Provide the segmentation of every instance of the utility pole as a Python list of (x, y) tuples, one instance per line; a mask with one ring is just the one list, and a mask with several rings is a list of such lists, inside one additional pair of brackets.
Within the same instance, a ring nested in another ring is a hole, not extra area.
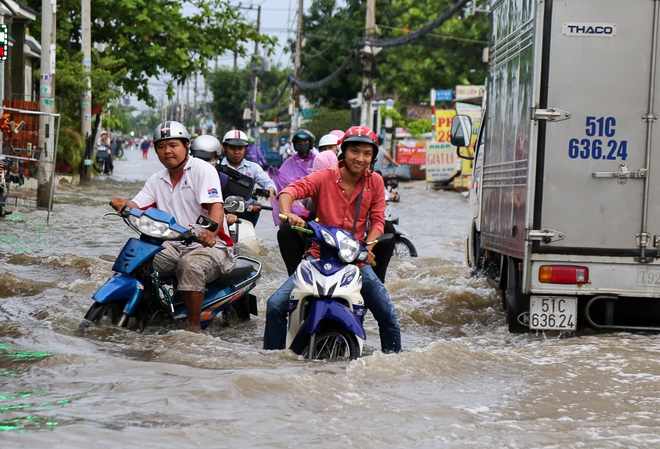
[(371, 123), (372, 119), (371, 102), (373, 98), (374, 92), (372, 81), (372, 73), (375, 53), (373, 45), (375, 21), (375, 16), (376, 0), (367, 0), (365, 27), (365, 45), (362, 50), (363, 72), (363, 80), (362, 89), (363, 107), (364, 115), (360, 124), (369, 128), (374, 129), (374, 124)]
[(183, 83), (182, 83), (178, 85), (178, 90), (179, 110), (178, 121), (185, 126), (184, 121), (185, 121), (184, 117), (185, 113), (184, 108), (185, 107), (184, 90), (185, 87)]
[[(56, 0), (42, 0), (42, 28), (41, 43), (42, 47), (41, 60), (40, 95), (40, 109), (42, 113), (52, 114), (54, 110), (55, 75), (56, 63), (56, 40), (55, 36), (56, 12), (57, 5)], [(39, 128), (39, 147), (41, 148), (39, 162), (37, 197), (37, 207), (50, 209), (51, 203), (53, 177), (52, 177), (55, 152), (54, 144), (55, 122), (54, 117), (47, 115), (40, 115)]]
[[(193, 114), (194, 126), (197, 126), (198, 122), (197, 119), (199, 114), (198, 113), (198, 107), (197, 103), (198, 97), (198, 72), (195, 72), (194, 92), (193, 109)], [(200, 135), (205, 134), (201, 128), (200, 126)]]
[[(296, 42), (296, 46), (294, 68), (294, 76), (298, 79), (300, 79), (301, 73), (301, 58), (302, 38), (303, 16), (303, 0), (299, 0)], [(292, 93), (293, 105), (291, 113), (291, 133), (295, 132), (298, 128), (298, 119), (301, 111), (300, 104), (300, 99), (299, 86), (293, 83), (292, 88)], [(294, 116), (295, 118), (295, 124), (294, 121)]]
[[(253, 70), (253, 79), (252, 112), (252, 130), (251, 134), (254, 139), (258, 138), (258, 131), (257, 108), (256, 104), (257, 100), (258, 83), (259, 79), (257, 73), (258, 73), (259, 67), (255, 67)], [(260, 25), (261, 7), (259, 4), (258, 8), (257, 21), (257, 32), (261, 31), (260, 30)], [(258, 40), (255, 40), (255, 46), (254, 55), (259, 59), (259, 49)], [(259, 63), (261, 66), (261, 61)]]
[(91, 171), (92, 162), (91, 158), (92, 154), (94, 139), (92, 135), (92, 126), (91, 117), (92, 113), (91, 80), (88, 75), (91, 70), (91, 0), (82, 0), (81, 9), (81, 28), (82, 40), (83, 62), (83, 75), (87, 84), (88, 88), (82, 95), (81, 102), (81, 127), (82, 135), (85, 136), (85, 146), (84, 163), (82, 175), (82, 180), (87, 181), (91, 181)]

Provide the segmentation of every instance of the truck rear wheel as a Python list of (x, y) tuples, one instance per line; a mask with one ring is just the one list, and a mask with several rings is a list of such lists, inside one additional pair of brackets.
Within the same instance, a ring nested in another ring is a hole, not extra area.
[(484, 256), (485, 252), (481, 247), (480, 236), (479, 232), (474, 231), (472, 237), (472, 252), (473, 250), (472, 259), (472, 275), (483, 273), (484, 269)]
[(520, 261), (519, 260), (507, 257), (506, 262), (506, 287), (502, 290), (505, 300), (507, 321), (510, 333), (523, 333), (529, 331), (529, 326), (525, 324), (529, 319), (529, 295), (522, 295), (522, 271), (518, 269)]

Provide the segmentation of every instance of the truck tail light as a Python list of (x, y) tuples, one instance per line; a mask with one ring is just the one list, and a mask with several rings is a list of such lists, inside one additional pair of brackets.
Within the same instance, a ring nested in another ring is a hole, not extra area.
[(539, 270), (539, 281), (543, 283), (568, 284), (586, 284), (589, 279), (589, 271), (587, 267), (578, 266), (556, 265), (542, 265)]

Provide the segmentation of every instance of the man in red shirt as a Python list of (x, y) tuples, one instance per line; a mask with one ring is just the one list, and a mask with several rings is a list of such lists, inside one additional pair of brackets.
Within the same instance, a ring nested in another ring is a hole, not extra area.
[[(338, 167), (317, 171), (289, 185), (278, 196), (280, 212), (287, 217), (287, 223), (297, 226), (305, 226), (305, 221), (290, 211), (294, 200), (308, 197), (312, 199), (318, 220), (325, 225), (339, 227), (352, 232), (361, 242), (367, 233), (366, 241), (371, 241), (383, 234), (385, 208), (384, 185), (382, 177), (373, 175), (370, 166), (378, 150), (377, 138), (373, 131), (363, 127), (352, 127), (346, 133), (341, 143), (343, 160)], [(361, 292), (367, 308), (371, 311), (378, 323), (382, 350), (386, 352), (399, 352), (401, 348), (400, 330), (395, 309), (385, 288), (369, 264), (375, 259), (370, 247), (366, 248), (370, 250), (367, 265), (360, 268), (363, 282)], [(264, 340), (264, 349), (284, 349), (286, 337), (288, 304), (293, 285), (293, 275), (268, 299)], [(312, 247), (310, 251), (311, 256), (318, 257), (318, 248)], [(372, 223), (367, 232), (367, 219)], [(361, 207), (356, 214), (358, 203)]]

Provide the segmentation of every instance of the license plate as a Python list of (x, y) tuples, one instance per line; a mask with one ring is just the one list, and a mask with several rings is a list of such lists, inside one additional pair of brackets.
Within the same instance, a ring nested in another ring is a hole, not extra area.
[(529, 327), (533, 330), (576, 330), (577, 320), (577, 298), (573, 297), (532, 297), (530, 301), (530, 322)]

